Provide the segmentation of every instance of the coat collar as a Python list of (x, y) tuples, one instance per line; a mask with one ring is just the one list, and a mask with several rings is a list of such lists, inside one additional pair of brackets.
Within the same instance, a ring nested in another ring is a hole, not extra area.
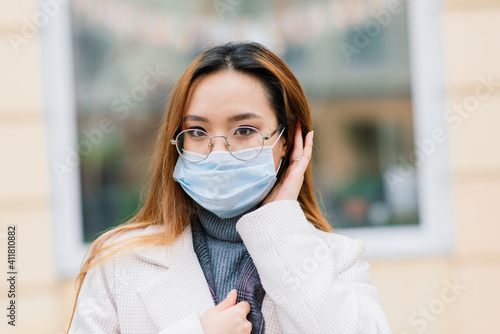
[[(152, 246), (135, 251), (136, 256), (148, 263), (161, 266), (164, 270), (160, 270), (144, 285), (137, 292), (139, 298), (155, 324), (160, 330), (171, 325), (189, 314), (196, 313), (199, 317), (208, 309), (215, 306), (203, 272), (193, 248), (191, 227), (189, 224), (169, 247), (161, 246)], [(161, 226), (148, 226), (142, 234), (161, 232), (165, 228)]]
[[(138, 257), (148, 263), (162, 267), (161, 271), (148, 282), (140, 288), (136, 292), (153, 321), (160, 330), (168, 327), (189, 314), (196, 313), (199, 318), (206, 310), (215, 306), (205, 277), (193, 247), (191, 225), (188, 225), (169, 248), (158, 246), (142, 248), (134, 252)], [(265, 321), (277, 328), (272, 333), (281, 333), (274, 304), (266, 293), (263, 300), (262, 311)], [(149, 226), (141, 234), (158, 233), (164, 230), (164, 226)]]
[[(186, 228), (181, 233), (170, 247), (158, 246), (151, 246), (140, 248), (134, 252), (138, 257), (145, 261), (167, 268), (171, 266), (176, 257), (174, 255), (178, 256), (187, 255), (193, 250), (192, 241), (191, 225), (189, 223)], [(165, 226), (155, 225), (149, 225), (142, 233), (142, 235), (161, 233), (165, 230)]]

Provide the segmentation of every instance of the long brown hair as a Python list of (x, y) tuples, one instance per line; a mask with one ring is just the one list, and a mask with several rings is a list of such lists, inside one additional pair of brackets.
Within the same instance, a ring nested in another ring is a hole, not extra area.
[[(180, 131), (182, 118), (189, 92), (194, 81), (204, 75), (224, 70), (237, 71), (256, 77), (263, 83), (268, 98), (275, 112), (279, 122), (287, 126), (283, 135), (286, 141), (286, 154), (278, 175), (277, 185), (282, 183), (290, 162), (296, 126), (300, 124), (304, 137), (312, 128), (310, 108), (300, 84), (290, 69), (280, 58), (259, 43), (230, 43), (213, 47), (201, 53), (186, 69), (173, 89), (170, 101), (158, 132), (153, 157), (154, 170), (149, 181), (149, 194), (144, 204), (133, 217), (121, 224), (108, 230), (95, 240), (87, 252), (88, 257), (82, 266), (76, 282), (78, 287), (69, 328), (75, 312), (77, 300), (84, 278), (90, 269), (108, 260), (114, 255), (126, 249), (130, 250), (138, 246), (155, 245), (167, 246), (172, 243), (192, 220), (194, 212), (194, 203), (173, 178), (174, 169), (179, 154), (169, 141)], [(332, 232), (332, 228), (319, 209), (313, 185), (312, 162), (306, 172), (298, 200), (308, 220), (320, 230)], [(130, 237), (111, 243), (112, 240), (126, 232), (145, 228), (150, 225), (164, 226), (164, 230), (159, 234)]]

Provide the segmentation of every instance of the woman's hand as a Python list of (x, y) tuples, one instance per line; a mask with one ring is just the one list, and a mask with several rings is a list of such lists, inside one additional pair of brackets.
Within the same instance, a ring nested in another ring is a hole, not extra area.
[(263, 205), (273, 201), (284, 200), (297, 200), (299, 194), (301, 189), (304, 178), (304, 175), (312, 156), (313, 136), (313, 131), (308, 133), (305, 139), (305, 147), (303, 144), (302, 133), (300, 123), (296, 129), (294, 143), (294, 147), (291, 156), (291, 161), (284, 181), (280, 187), (275, 187), (271, 193), (264, 202)]
[(209, 309), (200, 317), (200, 321), (205, 334), (251, 334), (252, 324), (246, 318), (251, 308), (249, 303), (245, 301), (242, 301), (235, 305), (237, 294), (234, 288), (223, 301), (222, 301), (216, 306)]

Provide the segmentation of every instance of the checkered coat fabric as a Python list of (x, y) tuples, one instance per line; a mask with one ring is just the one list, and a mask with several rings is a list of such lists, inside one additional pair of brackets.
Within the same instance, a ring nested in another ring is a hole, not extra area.
[[(384, 313), (381, 307), (377, 290), (371, 283), (368, 263), (363, 259), (364, 245), (361, 240), (318, 230), (306, 219), (298, 201), (287, 200), (269, 203), (241, 218), (236, 226), (254, 262), (266, 292), (262, 307), (266, 334), (324, 334), (328, 333), (351, 334), (391, 333)], [(199, 318), (207, 309), (215, 306), (205, 278), (193, 248), (191, 227), (187, 226), (171, 247), (140, 248), (96, 267), (89, 271), (82, 285), (73, 321), (69, 333), (178, 334), (204, 334)], [(142, 233), (152, 233), (161, 231), (162, 227), (150, 226), (142, 230), (130, 232), (124, 237)]]

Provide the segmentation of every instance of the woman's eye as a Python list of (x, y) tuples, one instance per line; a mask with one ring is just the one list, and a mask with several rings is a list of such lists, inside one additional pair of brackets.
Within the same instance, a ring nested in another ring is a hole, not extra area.
[(235, 130), (234, 135), (241, 136), (248, 136), (252, 135), (256, 133), (256, 130), (251, 128), (240, 128)]
[(193, 131), (193, 136), (196, 137), (201, 137), (205, 135), (202, 131), (196, 130), (197, 131)]
[(207, 135), (202, 129), (198, 129), (194, 128), (195, 129), (189, 129), (189, 131), (188, 132), (191, 137), (195, 138), (199, 138), (206, 137)]

